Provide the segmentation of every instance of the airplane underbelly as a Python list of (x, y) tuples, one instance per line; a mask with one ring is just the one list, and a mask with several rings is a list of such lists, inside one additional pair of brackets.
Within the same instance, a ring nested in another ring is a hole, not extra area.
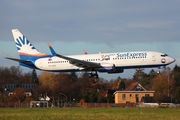
[(124, 60), (117, 62), (119, 63), (115, 65), (118, 67), (122, 67), (120, 66), (125, 67), (129, 67), (127, 68), (132, 67), (145, 66), (148, 64), (149, 64), (148, 61), (148, 59), (142, 58), (134, 58), (135, 59), (133, 59), (133, 58)]

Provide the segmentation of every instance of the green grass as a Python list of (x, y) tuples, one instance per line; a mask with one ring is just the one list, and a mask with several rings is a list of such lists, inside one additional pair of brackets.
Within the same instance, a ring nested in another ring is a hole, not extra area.
[(180, 109), (178, 108), (0, 108), (0, 120), (50, 120), (99, 120), (146, 120), (179, 120), (180, 118)]

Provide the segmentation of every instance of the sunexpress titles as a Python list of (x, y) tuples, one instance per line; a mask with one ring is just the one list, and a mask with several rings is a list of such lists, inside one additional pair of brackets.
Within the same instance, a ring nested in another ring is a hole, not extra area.
[(140, 53), (138, 52), (134, 53), (117, 53), (117, 57), (119, 58), (128, 57), (146, 57), (147, 55), (147, 53), (145, 52), (142, 53), (141, 51)]

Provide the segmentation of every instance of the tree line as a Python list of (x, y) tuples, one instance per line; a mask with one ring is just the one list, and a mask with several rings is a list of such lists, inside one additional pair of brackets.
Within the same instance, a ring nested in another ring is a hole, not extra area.
[[(164, 69), (160, 72), (155, 71), (152, 69), (149, 73), (145, 73), (143, 69), (137, 69), (134, 74), (132, 78), (123, 78), (119, 77), (115, 79), (107, 80), (100, 77), (98, 81), (94, 78), (88, 78), (87, 72), (81, 73), (76, 73), (74, 72), (68, 73), (41, 72), (38, 76), (35, 70), (25, 73), (22, 70), (19, 66), (4, 67), (0, 67), (0, 86), (2, 86), (5, 84), (27, 84), (31, 83), (39, 85), (38, 87), (31, 90), (33, 96), (29, 97), (24, 96), (20, 93), (26, 91), (21, 88), (18, 88), (12, 92), (17, 93), (9, 97), (7, 96), (3, 96), (3, 99), (7, 101), (18, 101), (20, 102), (25, 101), (38, 100), (39, 95), (48, 95), (53, 101), (57, 101), (61, 100), (65, 101), (64, 94), (67, 98), (67, 102), (78, 102), (83, 99), (85, 102), (94, 103), (100, 103), (105, 102), (114, 103), (114, 97), (113, 92), (117, 90), (123, 90), (127, 87), (133, 82), (139, 82), (146, 90), (155, 91), (155, 98), (156, 102), (160, 102), (164, 100), (168, 97), (172, 98), (176, 101), (180, 101), (180, 66), (175, 65), (173, 69), (167, 68)], [(1, 87), (1, 99), (4, 88)]]

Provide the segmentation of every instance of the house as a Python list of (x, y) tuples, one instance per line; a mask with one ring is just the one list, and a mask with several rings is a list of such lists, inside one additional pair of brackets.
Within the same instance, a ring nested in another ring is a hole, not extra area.
[(38, 87), (38, 85), (36, 84), (4, 84), (3, 86), (4, 92), (7, 92), (9, 97), (10, 96), (12, 95), (14, 90), (18, 88), (22, 88), (25, 89), (26, 93), (25, 91), (26, 96), (32, 96), (31, 90)]
[(132, 103), (147, 102), (152, 101), (152, 100), (154, 96), (154, 92), (156, 91), (148, 91), (142, 86), (137, 82), (132, 83), (129, 87), (128, 86), (125, 90), (121, 91), (116, 91), (114, 92), (115, 98), (115, 102), (116, 104), (121, 103)]

